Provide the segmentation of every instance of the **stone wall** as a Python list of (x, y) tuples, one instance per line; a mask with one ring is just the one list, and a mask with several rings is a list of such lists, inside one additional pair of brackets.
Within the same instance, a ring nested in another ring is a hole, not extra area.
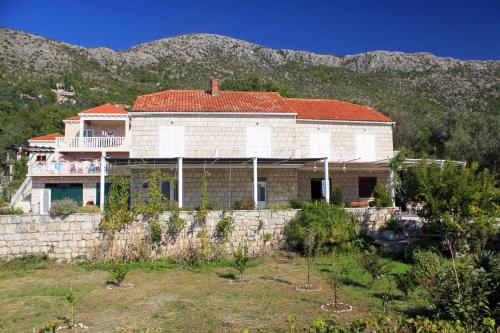
[[(93, 255), (96, 248), (103, 244), (104, 236), (99, 230), (101, 214), (73, 214), (64, 219), (58, 218), (51, 218), (46, 215), (24, 215), (0, 216), (0, 258), (8, 258), (30, 254), (48, 253), (52, 257), (60, 259), (68, 259)], [(249, 247), (249, 251), (254, 254), (278, 248), (284, 241), (283, 231), (285, 227), (299, 210), (256, 210), (246, 211), (242, 210), (233, 212), (234, 229), (227, 242), (223, 243), (228, 253), (232, 252), (241, 242), (246, 241)], [(164, 240), (159, 254), (163, 256), (174, 256), (178, 254), (199, 241), (198, 236), (201, 226), (197, 221), (195, 212), (181, 212), (181, 217), (185, 219), (187, 223), (186, 227), (178, 234), (174, 235), (164, 232)], [(350, 208), (362, 221), (364, 231), (373, 236), (378, 237), (378, 231), (395, 212), (396, 208), (386, 208), (378, 210), (374, 208)], [(115, 235), (115, 242), (114, 247), (119, 251), (125, 247), (139, 243), (147, 237), (147, 225), (141, 221), (136, 221), (128, 227)], [(217, 238), (216, 225), (224, 215), (224, 211), (209, 211), (206, 223), (211, 240), (215, 242)], [(169, 212), (161, 215), (160, 222), (164, 230), (168, 230), (171, 216)], [(269, 236), (270, 240), (264, 241)]]
[[(60, 259), (68, 259), (83, 256), (90, 256), (103, 240), (103, 235), (98, 229), (101, 218), (100, 214), (75, 214), (63, 219), (43, 215), (0, 216), (0, 257), (7, 258), (30, 254), (47, 253), (52, 257)], [(298, 210), (283, 210), (279, 211), (263, 210), (233, 211), (234, 230), (225, 244), (227, 251), (231, 252), (243, 241), (247, 241), (251, 254), (277, 247), (283, 242), (282, 232), (285, 226), (296, 214)], [(160, 254), (167, 256), (174, 256), (192, 244), (196, 244), (201, 226), (197, 221), (195, 213), (181, 212), (181, 217), (187, 220), (187, 225), (178, 235), (166, 237)], [(136, 221), (115, 236), (117, 247), (141, 241), (145, 237), (148, 226), (140, 221)], [(214, 242), (216, 238), (216, 225), (224, 215), (223, 211), (209, 211), (206, 223), (209, 235)], [(161, 226), (167, 231), (171, 213), (166, 213), (161, 216)], [(268, 234), (270, 235), (270, 241), (264, 241), (263, 237)]]

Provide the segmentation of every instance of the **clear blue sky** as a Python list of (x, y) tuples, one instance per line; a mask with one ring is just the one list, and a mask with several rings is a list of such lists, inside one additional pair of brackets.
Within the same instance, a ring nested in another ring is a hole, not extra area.
[(186, 0), (171, 1), (93, 0), (50, 0), (46, 1), (0, 0), (0, 25), (87, 47), (105, 46), (117, 50), (128, 48), (138, 43), (179, 34), (194, 32), (204, 32), (221, 34), (246, 40), (271, 47), (307, 50), (315, 52), (342, 55), (374, 50), (399, 50), (407, 52), (427, 51), (440, 56), (449, 56), (464, 59), (500, 59), (500, 0), (392, 0), (343, 0), (339, 1), (295, 0), (284, 1), (276, 0), (219, 1), (215, 0), (194, 1)]

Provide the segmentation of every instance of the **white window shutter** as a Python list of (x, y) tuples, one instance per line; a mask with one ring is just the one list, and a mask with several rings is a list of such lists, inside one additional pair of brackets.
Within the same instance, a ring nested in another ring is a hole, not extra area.
[(311, 133), (310, 138), (310, 157), (326, 157), (330, 158), (330, 145), (331, 147), (330, 138), (330, 133)]
[(161, 126), (159, 129), (159, 157), (184, 157), (184, 147), (185, 143), (184, 130), (184, 126)]
[(247, 157), (272, 157), (271, 131), (271, 127), (247, 127)]
[(375, 155), (375, 139), (374, 135), (368, 134), (356, 134), (356, 158), (360, 158), (360, 160), (365, 161), (374, 161), (376, 156)]

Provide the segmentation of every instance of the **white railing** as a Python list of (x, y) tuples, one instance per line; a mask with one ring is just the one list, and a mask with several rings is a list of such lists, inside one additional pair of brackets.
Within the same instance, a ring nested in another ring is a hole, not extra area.
[(31, 189), (32, 181), (31, 177), (27, 176), (21, 185), (16, 192), (11, 198), (11, 205), (14, 206), (20, 201), (24, 199)]
[(32, 176), (59, 175), (91, 175), (95, 176), (100, 174), (100, 160), (96, 160), (74, 161), (66, 161), (38, 162), (30, 163), (28, 166), (28, 175)]
[(125, 137), (61, 137), (56, 139), (56, 150), (101, 150), (112, 149), (116, 150), (121, 149), (128, 149), (129, 143), (129, 138)]

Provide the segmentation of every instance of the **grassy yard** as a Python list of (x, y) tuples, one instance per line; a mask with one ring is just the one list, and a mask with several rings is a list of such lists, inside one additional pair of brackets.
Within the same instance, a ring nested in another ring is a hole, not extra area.
[[(10, 265), (0, 266), (0, 332), (36, 332), (49, 323), (57, 321), (57, 317), (68, 315), (69, 307), (64, 296), (71, 284), (77, 297), (76, 308), (76, 321), (89, 326), (88, 332), (241, 332), (247, 329), (251, 332), (287, 331), (290, 325), (288, 316), (296, 316), (298, 324), (307, 324), (317, 318), (329, 318), (330, 314), (320, 308), (321, 304), (331, 300), (332, 296), (327, 280), (331, 267), (329, 257), (317, 258), (312, 281), (323, 289), (317, 292), (297, 292), (294, 287), (304, 282), (306, 271), (304, 260), (298, 257), (287, 262), (279, 258), (266, 257), (254, 260), (245, 274), (251, 283), (230, 283), (234, 272), (227, 261), (195, 268), (181, 267), (163, 261), (155, 265), (136, 264), (124, 280), (133, 287), (107, 289), (108, 272), (97, 268), (75, 264), (49, 264), (36, 269)], [(336, 315), (339, 321), (349, 321), (379, 314), (382, 310), (382, 292), (387, 289), (387, 281), (383, 279), (376, 281), (374, 287), (370, 288), (371, 278), (359, 268), (353, 256), (344, 255), (339, 258), (341, 268), (346, 278), (341, 288), (340, 301), (353, 304), (353, 312)], [(424, 306), (416, 297), (404, 301), (400, 292), (393, 290), (390, 304), (390, 311), (400, 314), (410, 313)], [(400, 272), (408, 269), (406, 265), (396, 261), (386, 260), (392, 272)]]

